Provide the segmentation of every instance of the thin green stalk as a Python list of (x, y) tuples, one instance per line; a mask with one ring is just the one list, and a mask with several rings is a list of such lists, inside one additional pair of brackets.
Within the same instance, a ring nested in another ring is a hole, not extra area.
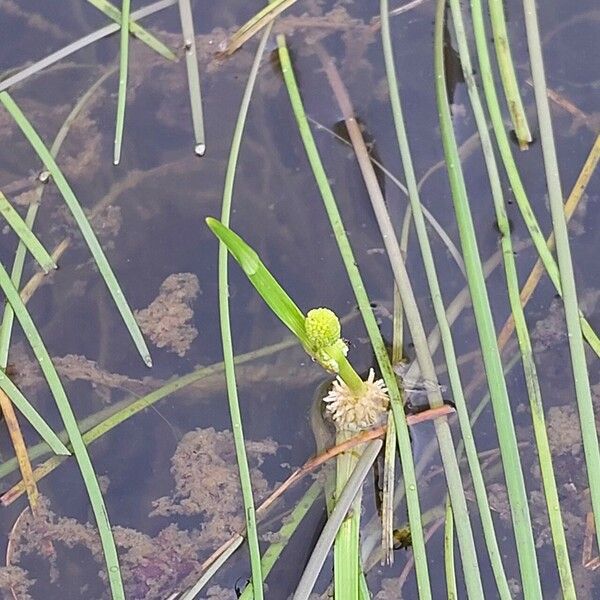
[(510, 592), (499, 549), (482, 473), (478, 458), (461, 379), (457, 363), (455, 350), (449, 323), (444, 304), (428, 235), (422, 212), (421, 204), (399, 92), (399, 88), (393, 56), (393, 51), (390, 32), (387, 0), (381, 0), (380, 11), (384, 57), (396, 133), (409, 194), (410, 203), (434, 309), (438, 324), (452, 391), (468, 461), (474, 484), (474, 488), (487, 547), (498, 590), (501, 598), (510, 599)]
[(117, 552), (101, 490), (88, 453), (77, 423), (64, 389), (36, 327), (4, 267), (0, 263), (0, 287), (11, 305), (33, 351), (51, 390), (70, 440), (88, 494), (99, 532), (113, 600), (125, 600)]
[(330, 186), (308, 123), (293, 71), (284, 36), (280, 35), (277, 39), (282, 70), (292, 107), (305, 150), (324, 203), (335, 237), (380, 368), (389, 393), (396, 428), (398, 444), (406, 489), (407, 502), (415, 560), (418, 593), (421, 600), (431, 600), (431, 593), (422, 524), (420, 507), (409, 433), (400, 393), (384, 342), (380, 332), (363, 283)]
[(537, 111), (540, 130), (540, 135), (556, 248), (564, 305), (572, 367), (588, 476), (590, 494), (594, 515), (597, 538), (600, 544), (600, 466), (600, 454), (588, 372), (578, 309), (578, 301), (567, 228), (564, 212), (562, 191), (550, 112), (547, 97), (543, 58), (535, 4), (534, 0), (523, 0), (528, 45)]
[[(506, 133), (495, 87), (492, 68), (487, 45), (487, 38), (482, 9), (480, 0), (470, 0), (474, 34), (479, 64), (479, 71), (482, 81), (485, 97), (499, 151), (508, 177), (511, 189), (529, 233), (545, 269), (557, 292), (562, 295), (561, 281), (557, 265), (552, 253), (546, 245), (546, 241), (530, 204), (512, 154), (510, 143)], [(579, 314), (583, 335), (598, 357), (600, 357), (600, 340), (580, 310)]]
[(68, 456), (71, 454), (59, 438), (5, 373), (0, 369), (0, 388), (28, 421), (55, 454), (59, 455)]
[(522, 577), (524, 597), (538, 599), (542, 596), (531, 523), (524, 480), (507, 390), (496, 340), (494, 325), (479, 254), (474, 227), (448, 105), (444, 66), (443, 38), (445, 15), (445, 0), (437, 0), (434, 40), (435, 64), (435, 85), (442, 140), (454, 206), (473, 305), (473, 309), (492, 403), (511, 507), (517, 551)]
[[(333, 558), (334, 570), (334, 600), (358, 600), (359, 590), (360, 557), (359, 552), (360, 518), (363, 491), (359, 490), (346, 517), (341, 524), (335, 538)], [(337, 456), (336, 464), (335, 497), (337, 503), (343, 491), (359, 461), (362, 451), (361, 446)], [(344, 443), (351, 435), (346, 432), (338, 432), (336, 439), (336, 444)]]
[(556, 559), (564, 597), (570, 600), (575, 600), (576, 596), (557, 490), (548, 438), (545, 426), (544, 413), (541, 394), (533, 352), (523, 308), (520, 299), (520, 290), (510, 231), (510, 226), (506, 212), (502, 187), (484, 111), (472, 73), (472, 69), (459, 0), (450, 0), (450, 4), (462, 68), (481, 141), (483, 153), (490, 182), (497, 223), (501, 238), (501, 244), (511, 311), (513, 315), (521, 354), (532, 415), (533, 425), (541, 471)]
[(362, 487), (363, 482), (366, 477), (382, 446), (382, 440), (374, 440), (368, 444), (341, 493), (336, 500), (336, 504), (314, 548), (311, 556), (306, 566), (299, 583), (293, 596), (293, 600), (308, 600), (312, 590), (337, 534)]
[[(401, 295), (404, 312), (422, 374), (429, 381), (437, 384), (437, 374), (427, 343), (427, 338), (411, 283), (387, 208), (373, 167), (368, 159), (368, 151), (354, 115), (348, 94), (337, 70), (329, 59), (324, 57), (325, 71), (336, 97), (346, 124), (381, 233), (391, 265), (395, 281)], [(467, 505), (451, 433), (446, 418), (433, 421), (438, 441), (448, 487), (457, 521), (457, 531), (467, 592), (470, 598), (482, 598), (483, 591), (474, 541)], [(439, 387), (428, 394), (429, 403), (431, 407), (443, 406), (443, 401)], [(413, 177), (413, 191), (416, 191), (416, 181)], [(443, 305), (440, 310), (444, 314)]]
[(454, 521), (451, 503), (447, 496), (446, 502), (445, 517), (444, 540), (444, 561), (446, 581), (447, 595), (448, 600), (458, 600), (458, 596), (456, 580), (454, 553)]
[(94, 233), (84, 212), (68, 182), (62, 173), (52, 155), (46, 147), (38, 134), (17, 105), (7, 92), (0, 92), (0, 101), (11, 115), (50, 173), (74, 218), (86, 242), (126, 326), (139, 352), (147, 366), (152, 366), (152, 360), (140, 329), (126, 300), (119, 284)]
[(119, 77), (118, 90), (116, 120), (114, 146), (114, 156), (113, 161), (115, 165), (119, 164), (121, 156), (122, 144), (127, 93), (128, 67), (129, 39), (130, 0), (122, 0), (122, 5), (120, 27)]
[(186, 68), (191, 109), (193, 127), (195, 139), (195, 151), (197, 155), (203, 156), (206, 150), (202, 100), (193, 21), (192, 8), (191, 10), (190, 0), (178, 0), (179, 11), (184, 41)]
[[(263, 577), (267, 577), (291, 538), (308, 512), (322, 492), (322, 484), (316, 480), (305, 493), (288, 517), (286, 517), (285, 522), (276, 534), (277, 541), (273, 542), (267, 549), (264, 554), (262, 560)], [(248, 584), (238, 600), (250, 600), (252, 596), (252, 585)]]
[(381, 517), (381, 527), (382, 531), (381, 540), (383, 560), (387, 564), (392, 564), (394, 556), (394, 542), (393, 538), (394, 522), (394, 491), (396, 459), (396, 435), (393, 417), (389, 414), (387, 424), (387, 428), (385, 440), (384, 469)]
[[(168, 60), (177, 61), (177, 57), (175, 53), (152, 34), (133, 20), (132, 15), (130, 15), (129, 24), (130, 33), (156, 52)], [(114, 5), (107, 0), (85, 0), (94, 6), (108, 17), (117, 23), (121, 24), (121, 11)]]
[(522, 149), (526, 149), (532, 139), (521, 97), (513, 63), (508, 34), (506, 26), (503, 0), (488, 0), (494, 42), (500, 74), (509, 111), (519, 145)]
[[(253, 597), (257, 600), (262, 600), (264, 595), (260, 553), (253, 496), (248, 463), (245, 451), (241, 416), (239, 407), (229, 315), (228, 264), (228, 250), (224, 243), (219, 242), (219, 308), (225, 370), (231, 420), (242, 491), (250, 556), (253, 591)], [(260, 64), (271, 28), (270, 25), (264, 33), (256, 53), (242, 100), (235, 127), (226, 171), (222, 205), (221, 221), (224, 225), (229, 226), (234, 184), (238, 157), (251, 98)]]
[(58, 267), (52, 258), (16, 210), (12, 206), (4, 194), (0, 191), (0, 212), (10, 226), (38, 263), (45, 273)]
[[(72, 124), (91, 98), (109, 76), (113, 73), (115, 69), (109, 69), (84, 93), (74, 106), (60, 128), (50, 149), (51, 156), (55, 158)], [(4, 370), (8, 362), (8, 357), (14, 314), (10, 305), (6, 303), (4, 310), (0, 327), (0, 368)], [(20, 241), (16, 250), (11, 273), (11, 280), (16, 289), (19, 289), (25, 261), (28, 248)], [(45, 186), (40, 186), (34, 199), (29, 206), (25, 218), (25, 224), (32, 231)]]

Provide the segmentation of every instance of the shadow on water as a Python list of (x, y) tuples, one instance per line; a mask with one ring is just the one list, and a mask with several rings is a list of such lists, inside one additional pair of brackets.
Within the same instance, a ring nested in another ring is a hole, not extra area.
[[(36, 231), (46, 248), (70, 239), (58, 271), (47, 277), (28, 304), (80, 420), (150, 392), (173, 378), (222, 360), (217, 297), (217, 244), (204, 224), (204, 217), (219, 214), (224, 175), (234, 123), (255, 47), (254, 40), (227, 60), (214, 58), (218, 44), (253, 12), (227, 3), (193, 3), (206, 122), (207, 152), (203, 159), (194, 156), (184, 62), (168, 63), (132, 37), (128, 98), (122, 164), (111, 164), (118, 73), (109, 76), (71, 127), (57, 160), (86, 210), (151, 346), (155, 367), (149, 371), (139, 360), (54, 184), (39, 182), (40, 163), (4, 110), (0, 111), (0, 188), (21, 212), (44, 185)], [(219, 372), (176, 392), (113, 429), (89, 447), (116, 533), (128, 597), (161, 600), (196, 581), (203, 560), (244, 525), (223, 375)], [(343, 327), (354, 363), (364, 371), (372, 362), (370, 346), (297, 132), (274, 51), (261, 68), (244, 136), (236, 179), (232, 225), (256, 250), (303, 310), (322, 305), (353, 317)], [(348, 135), (311, 42), (319, 40), (336, 59), (373, 157), (397, 175), (402, 173), (389, 106), (378, 30), (372, 26), (375, 4), (301, 2), (278, 21), (287, 34), (308, 115), (346, 140)], [(9, 567), (0, 569), (0, 589), (6, 598), (104, 598), (108, 592), (99, 571), (102, 557), (85, 491), (71, 459), (40, 482), (44, 503), (35, 519), (28, 515), (24, 496), (0, 513)], [(240, 365), (237, 375), (256, 500), (260, 500), (316, 451), (310, 416), (315, 387), (326, 377), (296, 346)], [(577, 566), (585, 534), (586, 480), (571, 384), (560, 306), (544, 281), (527, 313), (534, 340), (572, 559)], [(548, 57), (548, 83), (556, 92), (553, 111), (564, 188), (571, 189), (593, 141), (598, 121), (593, 100), (598, 75), (581, 66), (580, 55), (591, 57), (595, 39), (588, 26), (598, 8), (553, 2), (540, 7)], [(353, 151), (324, 128), (313, 129), (385, 339), (392, 339), (392, 277)], [(432, 29), (433, 4), (427, 1), (392, 19), (398, 72), (418, 176), (442, 159), (433, 87)], [(76, 0), (55, 4), (7, 0), (0, 4), (0, 73), (14, 72), (107, 23), (91, 4)], [(118, 59), (118, 35), (109, 36), (10, 89), (11, 93), (46, 141), (52, 140), (77, 99)], [(546, 594), (554, 598), (558, 589), (522, 374), (517, 368), (507, 377), (522, 453)], [(234, 265), (230, 272), (231, 317), (236, 355), (275, 344), (287, 335)], [(578, 283), (592, 325), (600, 325), (596, 309), (599, 264), (590, 250), (599, 246), (598, 178), (594, 179), (571, 228)], [(319, 500), (270, 576), (268, 598), (286, 599), (295, 586), (324, 521), (324, 507)], [(492, 414), (486, 410), (475, 431), (479, 449), (487, 452), (486, 481), (498, 530), (509, 555), (513, 542)], [(483, 259), (498, 250), (498, 233), (482, 158), (478, 148), (463, 159)], [(61, 422), (21, 330), (15, 331), (9, 359), (12, 377), (54, 428)], [(446, 31), (449, 96), (458, 142), (465, 142), (475, 131), (454, 42)], [(543, 231), (551, 231), (539, 143), (515, 156)], [(423, 202), (457, 245), (458, 237), (444, 168), (438, 169), (422, 185)], [(468, 306), (452, 327), (466, 385), (481, 375), (474, 322)], [(230, 599), (249, 576), (246, 550), (242, 547), (202, 594), (202, 598)], [(394, 566), (373, 568), (368, 582), (376, 599), (398, 598), (397, 583), (411, 552), (397, 549)], [(435, 321), (415, 236), (411, 233), (406, 261), (427, 330)], [(462, 289), (465, 281), (437, 235), (431, 237), (446, 303)], [(444, 503), (445, 483), (436, 452), (422, 475), (423, 511)], [(174, 6), (144, 21), (171, 48), (181, 49), (177, 11)], [(487, 280), (496, 324), (502, 324), (509, 313), (502, 270), (497, 268)], [(261, 527), (264, 545), (305, 489), (300, 486), (284, 498)], [(388, 179), (377, 173), (399, 233), (407, 198)], [(518, 3), (509, 2), (516, 63), (528, 64)], [(431, 424), (412, 429), (414, 458), (418, 461), (434, 438)], [(581, 598), (592, 598), (597, 572), (574, 568)], [(432, 570), (443, 566), (443, 532), (439, 529), (427, 546)], [(527, 240), (527, 232), (513, 203), (508, 208), (514, 240)], [(12, 265), (16, 239), (3, 229), (0, 260)], [(519, 275), (526, 276), (537, 257), (528, 246), (518, 253)], [(372, 521), (379, 501), (368, 478), (364, 522)], [(536, 130), (532, 90), (523, 83), (524, 102)], [(2, 429), (0, 448), (4, 461), (13, 458), (11, 443)], [(446, 595), (443, 577), (433, 577), (434, 598)], [(417, 598), (415, 583), (409, 575), (401, 597)], [(466, 400), (475, 408), (486, 391), (479, 385)], [(518, 561), (507, 556), (507, 574), (518, 581)], [(495, 590), (489, 565), (482, 560), (485, 586)], [(0, 484), (3, 492), (19, 480), (15, 469)], [(332, 567), (328, 562), (318, 586), (324, 593)], [(406, 524), (406, 506), (397, 509), (395, 526)], [(36, 433), (23, 425), (27, 444), (37, 444)], [(474, 524), (478, 547), (486, 550), (478, 522)], [(33, 262), (27, 261), (24, 281), (36, 272)], [(589, 371), (599, 397), (597, 366)], [(441, 353), (435, 357), (445, 384)], [(521, 82), (530, 75), (519, 67)]]

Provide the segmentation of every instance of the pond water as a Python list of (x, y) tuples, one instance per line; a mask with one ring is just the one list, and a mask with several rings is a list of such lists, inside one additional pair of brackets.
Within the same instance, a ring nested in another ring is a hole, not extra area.
[[(43, 193), (35, 231), (47, 249), (65, 243), (58, 270), (44, 278), (27, 305), (62, 379), (73, 408), (85, 431), (118, 408), (184, 375), (222, 361), (217, 292), (217, 242), (203, 222), (207, 215), (220, 215), (224, 176), (236, 117), (257, 42), (254, 38), (227, 60), (216, 56), (220, 42), (261, 8), (260, 3), (192, 3), (202, 88), (207, 149), (204, 157), (195, 156), (184, 59), (170, 63), (132, 37), (123, 154), (118, 167), (112, 161), (118, 73), (118, 33), (102, 39), (9, 88), (11, 94), (49, 146), (75, 104), (99, 78), (112, 69), (73, 122), (56, 159), (88, 215), (150, 345), (154, 366), (150, 371), (139, 358), (107, 290), (53, 182), (40, 182), (41, 163), (5, 109), (0, 110), (0, 189), (24, 216), (27, 204)], [(203, 560), (244, 525), (223, 373), (220, 366), (109, 430), (89, 446), (119, 547), (128, 598), (164, 599), (197, 581)], [(373, 362), (372, 351), (296, 127), (279, 66), (273, 34), (260, 69), (241, 148), (233, 198), (232, 227), (250, 243), (300, 307), (327, 306), (348, 317), (343, 328), (353, 364), (365, 372)], [(286, 33), (305, 107), (362, 274), (386, 341), (392, 338), (393, 277), (353, 150), (339, 138), (348, 136), (315, 48), (318, 43), (335, 58), (374, 157), (402, 180), (382, 57), (377, 3), (300, 0), (277, 20), (274, 30)], [(256, 498), (260, 500), (316, 452), (310, 417), (315, 390), (328, 376), (296, 345), (268, 350), (289, 336), (233, 263), (230, 269), (231, 320), (235, 355), (267, 349), (238, 367), (237, 376)], [(5, 598), (108, 598), (101, 553), (87, 496), (75, 460), (69, 459), (38, 482), (44, 501), (32, 519), (24, 495), (0, 512), (6, 567), (0, 569), (0, 589)], [(534, 343), (574, 575), (580, 598), (593, 598), (599, 572), (581, 565), (589, 501), (562, 308), (548, 279), (544, 277), (525, 311)], [(552, 0), (539, 9), (554, 127), (565, 195), (571, 190), (598, 132), (596, 36), (600, 12), (594, 2), (563, 3)], [(434, 2), (424, 0), (391, 17), (397, 69), (417, 177), (424, 177), (421, 199), (456, 246), (460, 247), (443, 158), (434, 93), (433, 52)], [(109, 22), (88, 2), (41, 3), (34, 0), (4, 0), (0, 4), (0, 73), (12, 74)], [(447, 36), (447, 79), (481, 255), (485, 261), (498, 252), (499, 238), (484, 164), (452, 37)], [(540, 480), (524, 377), (518, 365), (507, 377), (526, 479), (545, 598), (559, 597), (559, 587)], [(569, 229), (580, 297), (591, 326), (600, 327), (597, 304), (600, 181), (593, 177)], [(485, 475), (505, 567), (519, 598), (519, 572), (492, 414), (488, 405), (474, 430), (479, 451), (487, 451)], [(319, 498), (269, 576), (267, 598), (285, 599), (293, 592), (325, 519), (325, 505)], [(61, 421), (23, 332), (16, 326), (8, 359), (14, 381), (57, 431)], [(452, 327), (470, 408), (477, 406), (485, 394), (473, 313), (467, 304)], [(374, 566), (367, 578), (373, 598), (418, 598), (410, 551), (398, 549), (393, 566)], [(536, 140), (525, 153), (514, 146), (514, 155), (543, 232), (551, 231), (540, 145)], [(523, 97), (534, 135), (538, 137), (520, 2), (507, 0), (508, 26)], [(199, 598), (234, 599), (250, 574), (244, 545), (200, 594)], [(446, 306), (465, 287), (465, 279), (443, 241), (429, 230)], [(427, 332), (436, 325), (415, 234), (410, 232), (406, 262)], [(433, 597), (445, 597), (443, 529), (437, 516), (426, 526)], [(176, 5), (146, 17), (142, 23), (181, 57), (184, 51)], [(521, 285), (537, 259), (516, 204), (508, 204)], [(422, 510), (443, 506), (446, 486), (436, 451), (420, 477)], [(263, 550), (309, 484), (307, 480), (286, 494), (261, 527)], [(498, 331), (510, 313), (502, 267), (488, 277), (488, 290)], [(399, 235), (408, 199), (391, 180), (379, 174), (389, 210)], [(5, 492), (20, 479), (9, 438), (2, 427), (0, 450), (5, 464), (0, 491)], [(475, 515), (473, 524), (487, 598), (496, 594), (479, 520)], [(435, 440), (433, 425), (425, 423), (412, 428), (413, 453), (417, 461)], [(17, 244), (13, 232), (2, 229), (0, 259), (10, 269)], [(376, 522), (373, 480), (366, 481), (363, 523)], [(600, 401), (598, 362), (589, 351), (589, 369), (596, 402)], [(315, 591), (325, 595), (332, 573), (327, 562)], [(22, 420), (27, 445), (38, 444), (38, 435)], [(23, 282), (38, 272), (34, 261), (27, 259)], [(395, 511), (396, 528), (406, 524), (406, 506)], [(506, 364), (517, 350), (513, 339), (504, 354)], [(443, 354), (434, 355), (444, 385)], [(470, 484), (466, 493), (474, 514), (477, 510)], [(457, 566), (459, 596), (464, 597), (461, 569)], [(404, 351), (410, 361), (415, 355), (408, 339)]]

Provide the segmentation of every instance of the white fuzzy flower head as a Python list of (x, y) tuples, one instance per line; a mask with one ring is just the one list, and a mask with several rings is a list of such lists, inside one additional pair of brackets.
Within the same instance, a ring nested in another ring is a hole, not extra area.
[(389, 402), (388, 392), (382, 379), (375, 381), (374, 370), (370, 369), (368, 377), (364, 384), (363, 394), (359, 395), (354, 394), (346, 384), (339, 377), (334, 381), (331, 389), (324, 399), (327, 410), (330, 414), (338, 431), (360, 431), (377, 425), (388, 410)]

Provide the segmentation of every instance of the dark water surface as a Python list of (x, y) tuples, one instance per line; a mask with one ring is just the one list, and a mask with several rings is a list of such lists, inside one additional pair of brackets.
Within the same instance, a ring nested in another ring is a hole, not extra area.
[[(220, 41), (263, 6), (259, 3), (193, 3), (206, 123), (207, 152), (203, 158), (195, 157), (184, 60), (170, 64), (133, 38), (130, 44), (130, 76), (122, 162), (111, 164), (118, 72), (108, 78), (72, 126), (57, 159), (84, 208), (94, 212), (93, 225), (129, 301), (144, 322), (155, 366), (150, 372), (140, 360), (53, 182), (46, 184), (35, 232), (48, 249), (70, 237), (58, 271), (45, 278), (28, 307), (56, 364), (78, 419), (147, 393), (173, 378), (222, 360), (217, 299), (217, 244), (203, 223), (207, 215), (219, 215), (225, 169), (233, 128), (255, 47), (255, 39), (227, 60), (214, 57)], [(223, 375), (219, 374), (173, 394), (120, 425), (89, 446), (92, 460), (106, 487), (105, 498), (119, 546), (129, 598), (166, 599), (198, 578), (200, 564), (243, 523), (233, 450), (227, 431), (230, 426)], [(371, 352), (334, 239), (302, 147), (279, 70), (273, 36), (260, 71), (240, 153), (231, 225), (250, 242), (303, 310), (322, 305), (353, 316), (343, 329), (359, 372), (372, 364)], [(335, 58), (375, 157), (401, 179), (402, 172), (387, 95), (378, 27), (372, 27), (378, 3), (300, 1), (275, 25), (286, 31), (308, 116), (344, 136), (340, 113), (313, 46), (316, 37)], [(0, 512), (2, 549), (12, 568), (0, 570), (0, 589), (6, 598), (107, 598), (101, 560), (88, 501), (74, 460), (68, 460), (38, 484), (48, 504), (32, 522), (24, 496)], [(315, 453), (315, 442), (308, 417), (315, 388), (326, 377), (296, 346), (247, 363), (238, 372), (243, 418), (258, 499)], [(580, 566), (588, 510), (587, 485), (561, 308), (545, 278), (525, 310), (533, 338), (570, 551), (580, 598), (596, 598), (597, 572)], [(592, 0), (572, 4), (551, 0), (539, 8), (548, 83), (562, 104), (551, 102), (564, 194), (570, 191), (598, 133), (597, 91), (600, 71), (596, 57), (599, 9)], [(443, 158), (434, 96), (433, 51), (433, 2), (427, 0), (391, 20), (401, 93), (418, 178)], [(362, 178), (351, 149), (322, 128), (312, 128), (385, 338), (391, 339), (392, 277)], [(85, 1), (0, 0), (0, 73), (10, 74), (108, 23), (106, 17)], [(117, 33), (86, 48), (10, 89), (11, 94), (49, 146), (74, 104), (105, 71), (119, 63)], [(528, 488), (545, 598), (556, 598), (559, 590), (533, 441), (528, 400), (520, 367), (507, 376)], [(600, 327), (597, 305), (600, 183), (594, 176), (570, 229), (575, 272), (582, 302), (592, 326)], [(236, 355), (285, 340), (287, 332), (264, 306), (235, 264), (230, 273), (231, 315)], [(0, 112), (0, 188), (22, 213), (39, 187), (41, 164), (4, 108)], [(280, 600), (292, 593), (325, 517), (319, 500), (271, 573), (267, 597)], [(500, 246), (481, 150), (476, 147), (463, 161), (482, 259), (487, 260)], [(9, 359), (17, 383), (56, 430), (61, 422), (21, 330), (16, 327)], [(519, 574), (502, 476), (497, 455), (484, 471), (505, 564), (518, 598)], [(525, 152), (513, 151), (543, 232), (551, 230), (539, 142)], [(535, 138), (537, 130), (520, 2), (507, 1), (509, 28), (523, 96)], [(400, 593), (397, 588), (411, 553), (398, 549), (393, 567), (375, 567), (367, 578), (374, 598), (417, 598), (412, 571)], [(457, 246), (458, 236), (444, 167), (438, 169), (423, 183), (422, 200)], [(232, 599), (249, 574), (247, 554), (242, 548), (199, 597)], [(447, 71), (458, 143), (465, 142), (476, 130), (458, 65)], [(439, 237), (430, 231), (446, 305), (465, 286), (464, 278)], [(407, 264), (427, 330), (436, 325), (415, 237), (410, 233)], [(142, 22), (181, 56), (182, 42), (177, 7), (173, 5)], [(424, 476), (421, 497), (423, 511), (444, 502), (445, 485), (436, 456)], [(428, 546), (434, 598), (445, 596), (442, 526), (434, 532)], [(472, 312), (467, 305), (453, 327), (458, 355), (468, 355), (478, 347)], [(490, 275), (488, 289), (498, 330), (510, 314), (501, 267)], [(407, 203), (404, 193), (381, 177), (389, 208), (399, 234)], [(474, 430), (480, 451), (498, 447), (489, 406)], [(479, 521), (472, 519), (488, 596), (496, 594)], [(305, 488), (299, 486), (273, 512), (260, 533), (273, 532)], [(412, 430), (416, 460), (433, 438), (433, 427), (423, 424)], [(522, 284), (537, 256), (523, 243), (516, 258)], [(515, 203), (508, 206), (516, 244), (529, 238)], [(0, 259), (11, 266), (17, 238), (2, 229)], [(464, 383), (480, 377), (482, 365), (478, 357), (461, 363)], [(373, 486), (369, 478), (365, 494), (365, 524), (374, 513)], [(2, 428), (0, 447), (3, 461), (14, 456), (8, 436)], [(600, 395), (597, 361), (588, 356), (595, 397)], [(486, 391), (479, 385), (466, 400), (475, 408)], [(1, 492), (19, 480), (16, 470), (1, 480)], [(26, 442), (36, 445), (38, 436), (23, 423)], [(325, 592), (331, 567), (327, 564), (318, 591)], [(24, 281), (37, 271), (34, 262), (27, 260)], [(404, 505), (396, 512), (396, 527), (407, 519)], [(414, 358), (408, 339), (405, 354)]]

